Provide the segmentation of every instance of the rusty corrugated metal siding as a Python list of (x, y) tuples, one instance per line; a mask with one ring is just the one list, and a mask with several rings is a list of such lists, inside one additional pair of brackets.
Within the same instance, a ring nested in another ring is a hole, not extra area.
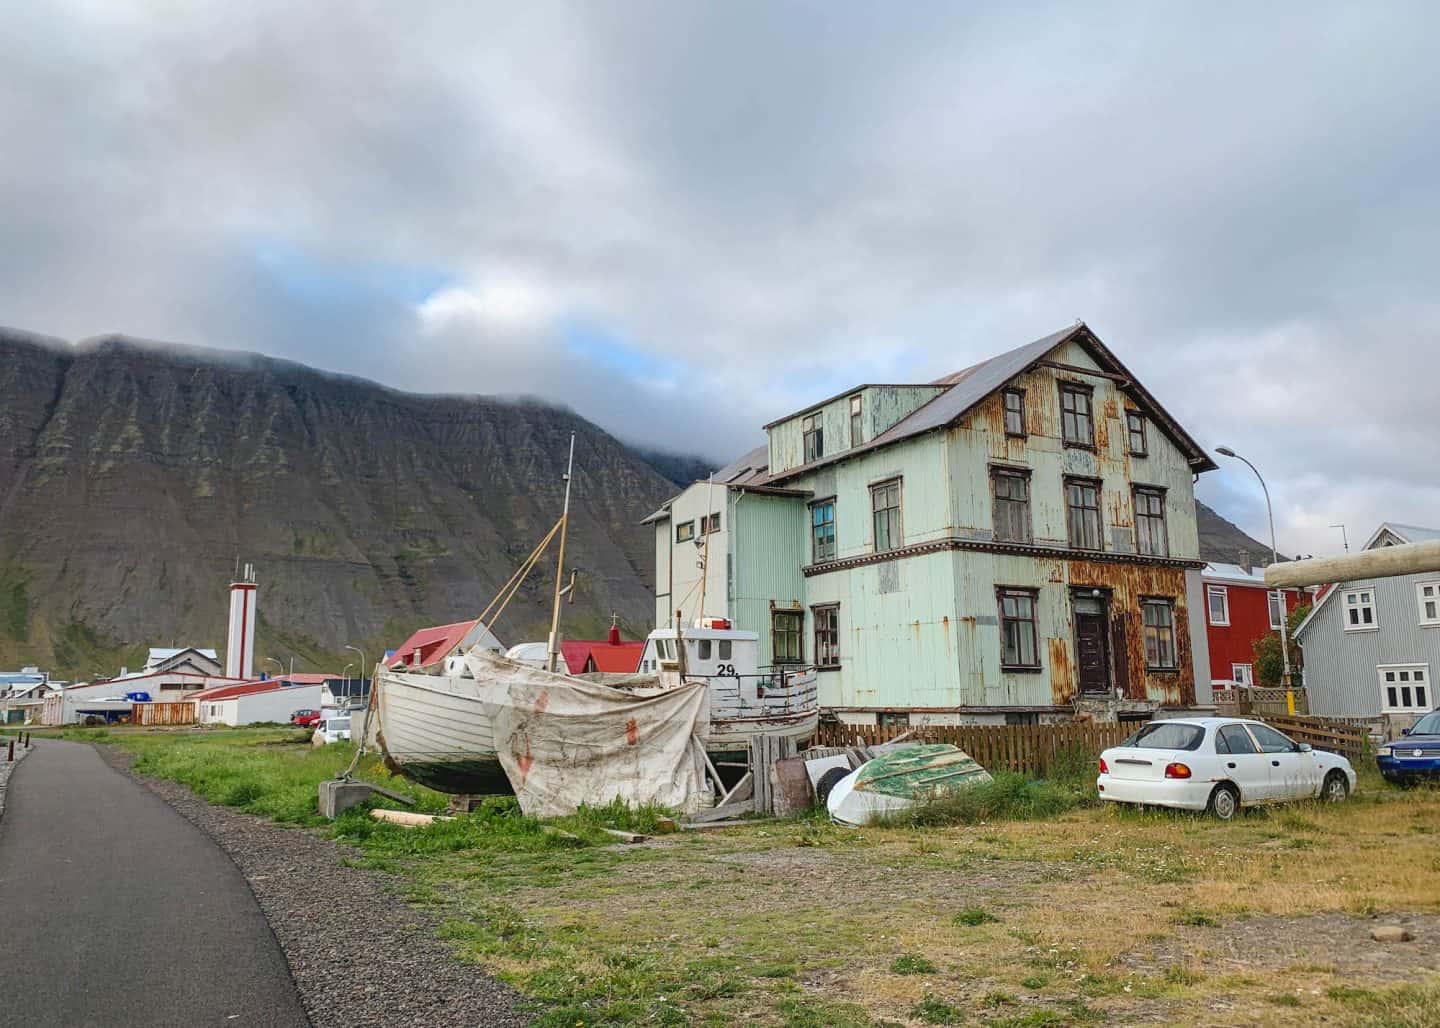
[(192, 701), (156, 701), (158, 702), (135, 703), (132, 708), (131, 719), (132, 724), (157, 726), (194, 724), (197, 720), (196, 711), (196, 703)]

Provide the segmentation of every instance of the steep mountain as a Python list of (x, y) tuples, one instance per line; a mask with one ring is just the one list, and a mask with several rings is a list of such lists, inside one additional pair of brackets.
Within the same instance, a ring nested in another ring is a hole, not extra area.
[[(419, 626), (477, 615), (560, 514), (569, 434), (576, 433), (576, 468), (566, 565), (580, 573), (564, 622), (570, 638), (602, 634), (614, 612), (629, 633), (647, 632), (652, 614), (653, 543), (637, 522), (674, 491), (670, 482), (620, 442), (570, 411), (534, 402), (471, 396), (421, 396), (260, 356), (152, 344), (113, 335), (72, 346), (26, 333), (0, 332), (0, 666), (29, 661), (74, 677), (117, 670), (111, 663), (135, 663), (146, 645), (224, 645), (228, 584), (238, 560), (257, 564), (261, 607), (256, 655), (339, 671), (349, 645), (362, 646), (370, 659)], [(546, 637), (554, 578), (553, 559), (534, 573), (495, 627), (507, 643)]]
[[(1201, 556), (1204, 560), (1216, 563), (1247, 564), (1258, 567), (1271, 562), (1271, 547), (1249, 536), (1238, 527), (1204, 504), (1196, 501), (1197, 523)], [(1287, 559), (1282, 552), (1280, 560)]]
[(703, 481), (714, 471), (718, 470), (722, 464), (692, 455), (675, 454), (632, 445), (632, 450), (673, 484), (683, 489), (698, 481)]

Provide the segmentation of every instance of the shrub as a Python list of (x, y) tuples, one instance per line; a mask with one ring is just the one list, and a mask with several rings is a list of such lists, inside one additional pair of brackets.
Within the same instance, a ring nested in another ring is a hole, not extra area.
[(1014, 773), (1002, 771), (994, 774), (992, 781), (979, 783), (941, 794), (884, 818), (884, 822), (893, 826), (938, 827), (998, 820), (1029, 820), (1050, 817), (1075, 809), (1079, 804), (1079, 797), (1062, 785), (1052, 781), (1033, 781)]
[(991, 914), (982, 907), (969, 907), (962, 910), (954, 917), (954, 921), (957, 925), (974, 927), (987, 923), (998, 923), (1000, 919)]

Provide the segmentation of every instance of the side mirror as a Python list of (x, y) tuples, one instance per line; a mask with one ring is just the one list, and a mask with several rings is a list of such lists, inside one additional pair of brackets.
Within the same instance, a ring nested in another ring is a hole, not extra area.
[(1402, 728), (1402, 735), (1408, 736), (1411, 732), (1411, 728)]
[(1297, 743), (1297, 752), (1307, 753), (1312, 751), (1312, 745), (1308, 743)]

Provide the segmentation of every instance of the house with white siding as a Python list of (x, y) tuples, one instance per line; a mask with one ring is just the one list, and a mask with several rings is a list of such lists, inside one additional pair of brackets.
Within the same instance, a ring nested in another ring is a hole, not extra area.
[[(1367, 718), (1383, 724), (1387, 732), (1410, 726), (1422, 714), (1440, 706), (1432, 677), (1440, 668), (1440, 574), (1429, 573), (1337, 583), (1327, 590), (1295, 632), (1305, 654), (1305, 685), (1311, 715)], [(1363, 548), (1370, 549), (1440, 539), (1440, 529), (1385, 522), (1374, 532)]]
[(1098, 718), (1147, 717), (1160, 708), (1191, 709), (1210, 700), (1193, 481), (1215, 464), (1086, 324), (1081, 323), (931, 383), (860, 384), (765, 425), (767, 443), (685, 490), (645, 520), (656, 534), (656, 624), (719, 616), (761, 636), (761, 664), (810, 664), (819, 670), (821, 705), (846, 723), (1026, 723), (1087, 713)]

